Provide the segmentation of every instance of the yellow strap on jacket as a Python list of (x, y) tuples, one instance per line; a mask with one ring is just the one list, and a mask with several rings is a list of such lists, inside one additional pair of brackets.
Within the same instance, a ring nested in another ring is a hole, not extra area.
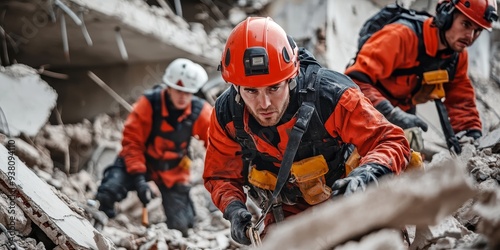
[(346, 176), (355, 168), (359, 166), (359, 162), (361, 157), (358, 152), (356, 147), (354, 150), (346, 161), (345, 164), (345, 171)]
[[(425, 167), (421, 153), (413, 150), (411, 150), (410, 160), (407, 166), (405, 171), (416, 169), (424, 169), (425, 171)], [(346, 176), (355, 168), (359, 166), (359, 162), (361, 157), (357, 151), (356, 147), (355, 149), (345, 163), (345, 166)]]
[[(329, 198), (331, 194), (331, 188), (326, 185), (325, 175), (328, 171), (328, 166), (322, 154), (293, 163), (291, 169), (291, 173), (297, 186), (298, 186), (304, 199), (308, 204), (313, 205), (321, 202)], [(272, 191), (276, 188), (277, 176), (273, 173), (266, 170), (257, 170), (253, 165), (249, 173), (248, 180), (253, 186), (263, 189)]]
[(406, 170), (404, 171), (414, 170), (418, 170), (420, 169), (425, 170), (425, 166), (420, 152), (414, 151), (412, 149), (409, 165), (408, 163)]
[(253, 165), (249, 173), (248, 179), (249, 183), (250, 183), (256, 187), (267, 190), (274, 190), (276, 186), (277, 178), (275, 174), (269, 171), (265, 170), (257, 170)]
[(192, 161), (191, 160), (188, 156), (184, 156), (179, 163), (179, 165), (178, 166), (184, 169), (189, 170), (191, 166)]
[(439, 99), (445, 97), (445, 93), (443, 84), (449, 81), (449, 76), (447, 70), (435, 70), (433, 71), (429, 71), (423, 73), (422, 85), (419, 90), (412, 98), (412, 103), (415, 105), (426, 102), (430, 100)]

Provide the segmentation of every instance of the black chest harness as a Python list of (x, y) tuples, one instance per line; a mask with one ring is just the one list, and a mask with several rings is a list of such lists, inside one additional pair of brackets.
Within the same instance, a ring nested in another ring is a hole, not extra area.
[(396, 98), (379, 81), (373, 83), (369, 77), (363, 73), (359, 72), (353, 72), (349, 73), (350, 77), (366, 83), (371, 83), (380, 91), (385, 95), (403, 105), (408, 105), (412, 103), (411, 98), (419, 91), (422, 86), (423, 74), (426, 72), (441, 69), (448, 71), (449, 82), (453, 81), (456, 73), (456, 67), (458, 62), (459, 54), (458, 52), (451, 52), (450, 56), (446, 58), (441, 58), (441, 53), (439, 53), (434, 57), (427, 55), (423, 35), (423, 22), (429, 16), (415, 15), (404, 15), (394, 23), (402, 24), (412, 29), (418, 37), (418, 52), (417, 61), (420, 63), (416, 66), (408, 68), (400, 68), (396, 69), (392, 72), (391, 77), (415, 75), (417, 76), (417, 85), (412, 91), (410, 96), (406, 98)]
[[(178, 158), (170, 160), (162, 160), (156, 159), (146, 153), (146, 161), (157, 170), (163, 171), (168, 170), (178, 165), (183, 156), (187, 155), (194, 122), (198, 119), (200, 113), (203, 107), (203, 101), (199, 98), (193, 95), (192, 99), (191, 114), (188, 116), (181, 122), (173, 121), (175, 119), (169, 119), (169, 123), (174, 129), (168, 132), (163, 132), (161, 129), (162, 122), (166, 120), (162, 116), (162, 110), (161, 95), (163, 89), (158, 87), (146, 91), (144, 94), (151, 104), (153, 108), (152, 123), (151, 131), (146, 142), (146, 149), (150, 146), (156, 147), (154, 146), (156, 136), (174, 143), (175, 147), (169, 150), (178, 153)], [(166, 101), (167, 109), (172, 108)]]
[[(330, 136), (324, 127), (321, 111), (319, 92), (320, 84), (326, 70), (315, 64), (311, 64), (305, 68), (305, 74), (300, 74), (297, 78), (297, 88), (291, 91), (290, 103), (297, 102), (298, 110), (295, 114), (297, 121), (289, 135), (289, 141), (282, 162), (265, 152), (259, 152), (252, 137), (245, 131), (243, 118), (244, 104), (235, 102), (236, 90), (231, 87), (228, 98), (231, 117), (223, 118), (221, 124), (227, 124), (230, 118), (234, 124), (236, 136), (234, 139), (242, 146), (243, 169), (242, 176), (244, 176), (249, 195), (262, 209), (266, 209), (266, 203), (273, 200), (279, 195), (278, 202), (291, 205), (297, 203), (302, 196), (300, 190), (290, 182), (288, 171), (281, 170), (286, 164), (314, 156), (323, 155), (328, 165), (328, 171), (325, 176), (327, 185), (331, 186), (334, 181), (342, 177), (345, 172), (344, 162), (352, 151), (353, 145), (343, 143), (338, 139)], [(257, 169), (270, 171), (278, 176), (277, 184), (273, 194), (268, 190), (259, 189), (249, 185), (248, 175), (251, 164)], [(276, 167), (273, 163), (280, 163), (282, 167)], [(290, 114), (285, 113), (283, 117), (290, 116)], [(267, 201), (261, 197), (267, 197)], [(289, 150), (295, 151), (290, 154)]]

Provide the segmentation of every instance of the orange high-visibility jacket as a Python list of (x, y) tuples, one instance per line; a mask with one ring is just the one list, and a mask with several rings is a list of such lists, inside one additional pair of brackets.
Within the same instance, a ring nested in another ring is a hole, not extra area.
[[(350, 143), (355, 145), (362, 157), (359, 164), (370, 163), (377, 163), (387, 167), (397, 174), (404, 170), (408, 162), (410, 154), (409, 146), (402, 129), (390, 123), (372, 106), (370, 102), (347, 77), (342, 78), (350, 83), (340, 82), (343, 90), (338, 92), (334, 91), (332, 86), (337, 84), (323, 78), (317, 91), (321, 96), (321, 110), (333, 110), (324, 119), (324, 124), (319, 124), (325, 128), (328, 138), (336, 138), (341, 143)], [(246, 199), (243, 189), (245, 178), (242, 174), (243, 168), (242, 147), (235, 139), (236, 132), (233, 119), (221, 124), (222, 116), (231, 117), (229, 112), (230, 102), (236, 102), (226, 90), (218, 99), (211, 116), (209, 135), (203, 178), (207, 189), (211, 194), (214, 203), (222, 212), (230, 202), (238, 200), (245, 203)], [(243, 114), (243, 119), (245, 130), (254, 141), (257, 150), (275, 158), (279, 162), (274, 164), (277, 169), (282, 160), (288, 140), (289, 132), (292, 128), (296, 119), (292, 117), (298, 107), (288, 109), (283, 116), (286, 120), (276, 126), (276, 133), (271, 136), (279, 135), (279, 143), (274, 145), (261, 135), (251, 132), (249, 125), (250, 116), (248, 110), (244, 109)], [(282, 206), (285, 214), (301, 211), (309, 206), (302, 204), (292, 207)], [(290, 96), (290, 105), (297, 102), (296, 96)], [(266, 128), (262, 127), (253, 131), (266, 131)], [(299, 74), (298, 81), (303, 78)], [(304, 86), (299, 82), (297, 86)], [(297, 91), (298, 87), (290, 92)], [(308, 125), (310, 130), (312, 125)]]
[[(412, 93), (417, 86), (417, 75), (391, 77), (391, 75), (395, 69), (410, 68), (418, 65), (416, 59), (418, 55), (418, 35), (409, 27), (400, 23), (394, 23), (385, 26), (368, 39), (359, 52), (355, 63), (347, 69), (345, 73), (350, 76), (359, 85), (361, 90), (375, 106), (386, 98), (395, 106), (399, 106), (403, 110), (408, 111), (411, 107), (411, 103), (403, 103), (399, 100), (411, 100)], [(468, 54), (465, 50), (459, 54), (455, 76), (453, 81), (444, 84), (445, 96), (445, 105), (448, 111), (451, 124), (455, 132), (470, 129), (481, 130), (481, 123), (476, 106), (474, 89), (467, 74), (468, 62)], [(423, 36), (426, 52), (430, 56), (435, 57), (438, 53), (439, 37), (437, 28), (431, 25), (432, 17), (423, 22)], [(353, 75), (362, 73), (370, 82), (365, 82)], [(388, 91), (391, 96), (385, 95), (384, 91)], [(379, 84), (386, 90), (381, 91)]]
[[(132, 110), (125, 122), (123, 133), (122, 146), (122, 150), (119, 155), (124, 158), (127, 172), (131, 174), (136, 174), (149, 172), (154, 180), (163, 182), (165, 186), (171, 187), (176, 183), (188, 183), (190, 173), (189, 169), (174, 166), (170, 169), (166, 170), (159, 170), (152, 164), (147, 164), (146, 156), (159, 161), (169, 161), (178, 160), (184, 156), (176, 152), (174, 143), (166, 138), (157, 135), (153, 140), (154, 143), (147, 144), (149, 136), (152, 131), (153, 121), (153, 108), (151, 103), (143, 94), (134, 105)], [(198, 138), (206, 143), (208, 135), (208, 128), (212, 106), (205, 101), (193, 96), (193, 102), (195, 98), (204, 103), (198, 117), (192, 126), (191, 136), (198, 136)], [(171, 132), (176, 130), (176, 124), (170, 124), (165, 120), (169, 115), (169, 110), (167, 107), (167, 101), (168, 95), (165, 88), (161, 93), (161, 117), (163, 118), (161, 124), (161, 132), (166, 133)], [(180, 123), (191, 114), (191, 103), (183, 112), (177, 120)], [(188, 141), (181, 145), (186, 151)]]

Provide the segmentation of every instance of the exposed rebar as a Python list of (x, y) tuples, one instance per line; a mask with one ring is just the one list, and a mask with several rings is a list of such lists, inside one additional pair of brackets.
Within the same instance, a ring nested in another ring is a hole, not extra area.
[(120, 27), (116, 27), (115, 30), (115, 35), (118, 46), (119, 51), (121, 56), (123, 60), (128, 60), (128, 55), (123, 39), (121, 34)]
[(64, 13), (61, 13), (61, 32), (62, 40), (64, 55), (67, 61), (69, 62), (70, 60), (69, 49), (69, 45), (67, 33), (66, 23)]
[(81, 9), (79, 12), (79, 16), (81, 20), (82, 23), (81, 28), (82, 32), (86, 42), (89, 46), (93, 46), (93, 42), (87, 29), (84, 20), (83, 12)]
[(180, 0), (174, 0), (175, 5), (176, 13), (178, 16), (183, 17), (182, 8), (182, 6)]
[(6, 66), (10, 65), (10, 63), (7, 46), (7, 35), (5, 31), (1, 25), (0, 27), (0, 35), (2, 36), (1, 45), (2, 53), (3, 57), (4, 58), (0, 59), (0, 63)]
[(72, 10), (59, 0), (55, 0), (54, 4), (66, 13), (78, 26), (81, 26), (82, 24), (82, 22), (78, 17)]
[(96, 75), (91, 71), (88, 71), (88, 75), (89, 77), (112, 97), (128, 111), (131, 112), (132, 110), (132, 106), (127, 102), (118, 94), (112, 89), (103, 81)]

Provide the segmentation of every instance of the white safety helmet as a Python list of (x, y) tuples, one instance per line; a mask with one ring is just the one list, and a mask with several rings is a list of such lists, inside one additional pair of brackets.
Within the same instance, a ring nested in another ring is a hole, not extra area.
[(174, 89), (181, 91), (195, 94), (194, 93), (198, 92), (201, 87), (207, 82), (208, 76), (205, 70), (202, 66), (187, 59), (179, 58), (170, 63), (166, 69), (163, 78), (163, 82), (168, 86)]

